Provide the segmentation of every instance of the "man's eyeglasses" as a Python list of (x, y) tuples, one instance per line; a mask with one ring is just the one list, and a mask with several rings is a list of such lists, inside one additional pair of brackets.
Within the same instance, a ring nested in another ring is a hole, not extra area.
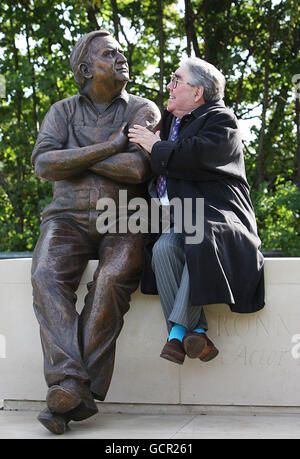
[(173, 89), (177, 89), (176, 88), (179, 82), (180, 85), (181, 84), (186, 84), (192, 86), (189, 82), (184, 82), (178, 79), (178, 77), (174, 74), (172, 74), (171, 77), (170, 82), (172, 86)]

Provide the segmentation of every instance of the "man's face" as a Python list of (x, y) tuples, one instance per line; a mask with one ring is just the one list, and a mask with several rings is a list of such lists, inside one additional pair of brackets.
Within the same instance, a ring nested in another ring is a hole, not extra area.
[(112, 37), (108, 36), (96, 37), (91, 43), (91, 60), (92, 62), (90, 66), (93, 76), (94, 83), (103, 85), (107, 88), (113, 87), (119, 83), (126, 83), (129, 79), (129, 69), (126, 57), (124, 56), (123, 51), (119, 43)]
[(178, 81), (170, 81), (166, 88), (170, 91), (168, 103), (167, 110), (177, 117), (181, 117), (200, 105), (199, 101), (195, 98), (196, 90), (197, 89), (189, 84), (189, 79), (190, 77), (188, 72), (184, 67), (179, 67), (175, 72), (173, 78)]

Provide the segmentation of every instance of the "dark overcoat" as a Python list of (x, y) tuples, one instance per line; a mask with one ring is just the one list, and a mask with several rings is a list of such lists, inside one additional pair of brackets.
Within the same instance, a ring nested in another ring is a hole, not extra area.
[[(249, 187), (246, 177), (241, 137), (236, 116), (220, 101), (204, 104), (182, 118), (177, 140), (169, 142), (168, 138), (173, 116), (170, 112), (165, 112), (162, 119), (161, 140), (152, 147), (151, 164), (154, 175), (165, 175), (167, 179), (167, 188), (169, 201), (176, 197), (183, 201), (184, 198), (204, 198), (204, 236), (202, 242), (197, 244), (185, 243), (184, 248), (190, 277), (191, 293), (191, 302), (193, 306), (220, 303), (227, 303), (233, 312), (248, 313), (260, 310), (264, 305), (264, 260), (260, 250), (261, 242), (258, 236), (255, 216), (249, 193)], [(141, 287), (142, 292), (148, 294), (157, 294), (155, 276), (151, 268), (152, 248), (160, 234), (150, 234), (144, 249), (144, 263)]]

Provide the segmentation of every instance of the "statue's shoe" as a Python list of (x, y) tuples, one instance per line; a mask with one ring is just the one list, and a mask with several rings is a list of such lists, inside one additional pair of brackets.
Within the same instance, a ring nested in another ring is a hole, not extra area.
[(50, 411), (54, 413), (64, 414), (80, 405), (82, 399), (74, 392), (69, 390), (61, 385), (55, 385), (50, 387), (47, 394), (47, 405)]
[(53, 413), (48, 409), (42, 410), (38, 417), (39, 422), (47, 429), (51, 432), (58, 435), (62, 434), (66, 432), (69, 420), (67, 416)]
[(47, 406), (51, 412), (61, 414), (72, 412), (74, 413), (74, 420), (81, 420), (91, 416), (97, 413), (98, 409), (91, 393), (87, 386), (72, 378), (67, 378), (60, 383), (61, 384), (51, 386), (48, 391), (47, 396)]

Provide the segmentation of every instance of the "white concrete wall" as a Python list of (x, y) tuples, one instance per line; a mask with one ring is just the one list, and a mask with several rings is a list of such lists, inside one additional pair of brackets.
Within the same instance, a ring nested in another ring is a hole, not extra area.
[[(300, 406), (300, 258), (266, 258), (266, 307), (258, 313), (247, 315), (231, 313), (227, 305), (211, 305), (205, 307), (210, 328), (208, 334), (220, 350), (219, 356), (213, 361), (206, 363), (186, 358), (184, 365), (180, 366), (160, 358), (159, 354), (167, 338), (166, 330), (160, 305), (157, 296), (145, 296), (138, 291), (133, 296), (130, 310), (125, 317), (125, 324), (117, 343), (116, 364), (111, 386), (106, 401), (122, 403), (263, 406)], [(33, 312), (30, 278), (31, 259), (0, 260), (0, 400), (44, 400), (47, 389), (43, 375), (43, 365), (38, 326)], [(80, 306), (86, 292), (86, 282), (91, 278), (97, 262), (91, 260), (83, 277), (78, 294)]]

